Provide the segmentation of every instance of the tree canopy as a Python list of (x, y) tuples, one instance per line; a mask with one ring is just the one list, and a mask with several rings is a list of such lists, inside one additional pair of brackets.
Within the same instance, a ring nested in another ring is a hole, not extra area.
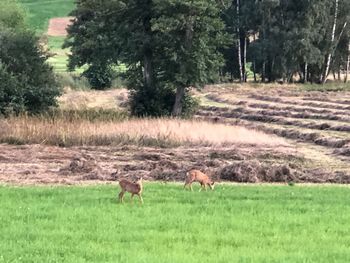
[(132, 112), (137, 115), (181, 115), (191, 103), (188, 91), (190, 87), (198, 87), (221, 80), (236, 79), (243, 82), (253, 75), (255, 81), (270, 82), (278, 81), (285, 82), (295, 81), (324, 83), (331, 72), (348, 72), (350, 63), (350, 29), (349, 20), (350, 8), (347, 0), (224, 0), (141, 0), (77, 0), (77, 7), (72, 13), (75, 19), (69, 30), (69, 35), (64, 46), (71, 47), (72, 52), (69, 62), (70, 69), (86, 65), (91, 76), (109, 75), (114, 66), (119, 63), (124, 63), (128, 69), (124, 76), (128, 81), (128, 87), (131, 91), (131, 104)]
[(40, 46), (38, 37), (26, 27), (24, 12), (15, 1), (6, 1), (1, 3), (6, 9), (0, 8), (0, 110), (0, 114), (7, 114), (18, 113), (24, 111), (36, 113), (47, 109), (51, 106), (56, 105), (56, 97), (61, 93), (51, 66), (48, 65), (46, 61), (48, 57)]
[(223, 45), (225, 40), (224, 24), (219, 15), (220, 9), (216, 1), (210, 0), (175, 0), (143, 1), (139, 0), (117, 1), (86, 1), (82, 0), (77, 2), (77, 9), (71, 14), (75, 16), (75, 21), (68, 31), (69, 35), (65, 45), (72, 48), (72, 54), (70, 58), (70, 68), (87, 65), (92, 68), (95, 64), (109, 66), (119, 63), (124, 63), (127, 67), (126, 77), (131, 91), (132, 111), (138, 115), (181, 115), (186, 106), (187, 87), (200, 87), (207, 83), (215, 81), (218, 77), (219, 69), (223, 61), (222, 55), (219, 51), (219, 47)]

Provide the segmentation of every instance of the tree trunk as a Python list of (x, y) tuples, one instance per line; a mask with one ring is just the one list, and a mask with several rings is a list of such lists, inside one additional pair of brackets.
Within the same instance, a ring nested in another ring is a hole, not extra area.
[(243, 60), (244, 66), (243, 71), (244, 69), (244, 82), (247, 82), (247, 45), (248, 43), (247, 38), (244, 34), (244, 50), (243, 54), (244, 54)]
[[(256, 59), (254, 54), (253, 64), (253, 68), (254, 82), (257, 82), (256, 71)], [(253, 38), (254, 43), (256, 39), (255, 37), (255, 33), (254, 31)]]
[(262, 67), (262, 73), (261, 77), (262, 83), (265, 83), (266, 75), (266, 63), (264, 60)]
[(151, 88), (153, 84), (153, 80), (152, 77), (153, 73), (152, 60), (152, 53), (153, 52), (149, 51), (145, 53), (144, 58), (144, 69), (143, 73), (145, 85), (147, 88)]
[(303, 82), (306, 83), (308, 82), (308, 64), (309, 63), (305, 62), (304, 73), (304, 78)]
[[(175, 102), (173, 106), (172, 113), (173, 116), (180, 116), (182, 112), (182, 106), (183, 108), (182, 101), (185, 94), (185, 90), (187, 85), (187, 83), (179, 83), (177, 87), (176, 92)], [(189, 51), (191, 49), (193, 40), (194, 21), (195, 17), (191, 16), (188, 19), (186, 26), (185, 38), (184, 43), (185, 48)], [(187, 70), (187, 66), (184, 62), (181, 67), (182, 67), (180, 71), (184, 74)]]
[(331, 46), (328, 54), (326, 60), (326, 65), (325, 69), (321, 82), (324, 84), (326, 81), (328, 76), (331, 63), (333, 46), (335, 39), (335, 35), (337, 23), (338, 13), (339, 0), (335, 0), (335, 9), (333, 26), (332, 30), (331, 39)]
[(238, 54), (239, 71), (240, 75), (240, 82), (243, 82), (243, 74), (242, 57), (242, 50), (241, 46), (240, 31), (240, 0), (236, 0), (236, 5), (237, 5), (236, 9), (237, 21), (237, 36)]
[[(143, 48), (144, 50), (143, 67), (143, 71), (144, 83), (147, 88), (151, 88), (153, 84), (153, 74), (152, 57), (153, 57), (151, 44), (149, 41), (145, 41)], [(151, 24), (151, 17), (147, 16), (143, 18), (143, 24), (144, 30), (149, 37), (150, 38), (152, 33)]]
[(346, 83), (348, 82), (348, 78), (350, 65), (350, 41), (349, 39), (348, 48), (348, 54), (347, 58), (346, 71), (344, 82)]
[(177, 87), (175, 101), (172, 112), (173, 117), (174, 116), (180, 116), (182, 112), (182, 100), (184, 96), (185, 92), (185, 87), (182, 86), (180, 87), (181, 86)]

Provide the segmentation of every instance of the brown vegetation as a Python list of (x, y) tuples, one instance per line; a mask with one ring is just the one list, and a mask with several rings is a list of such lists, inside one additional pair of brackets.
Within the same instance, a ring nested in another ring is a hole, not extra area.
[(76, 119), (72, 121), (63, 116), (62, 118), (52, 119), (37, 117), (22, 116), (5, 119), (0, 119), (0, 125), (2, 132), (0, 135), (0, 142), (6, 143), (23, 144), (43, 144), (60, 146), (99, 145), (126, 145), (131, 144), (143, 146), (155, 146), (168, 147), (184, 145), (235, 145), (239, 144), (262, 145), (274, 145), (276, 146), (286, 144), (284, 140), (275, 136), (268, 135), (258, 131), (252, 130), (242, 127), (238, 127), (222, 124), (216, 124), (200, 121), (191, 121), (171, 119), (142, 119), (128, 120), (116, 122), (103, 122), (97, 121), (93, 122), (82, 119)]

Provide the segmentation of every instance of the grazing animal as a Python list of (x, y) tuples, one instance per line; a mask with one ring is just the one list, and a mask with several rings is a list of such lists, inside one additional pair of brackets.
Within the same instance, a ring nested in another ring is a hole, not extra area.
[(208, 185), (211, 189), (212, 191), (214, 188), (214, 182), (205, 174), (198, 170), (192, 170), (188, 172), (187, 171), (186, 176), (187, 176), (185, 182), (184, 188), (186, 188), (186, 186), (189, 186), (191, 190), (192, 191), (193, 191), (192, 184), (194, 182), (198, 182), (202, 185), (199, 191), (201, 191), (203, 187), (206, 191), (207, 190), (206, 186)]
[(138, 181), (134, 182), (129, 181), (125, 179), (121, 179), (119, 182), (120, 188), (121, 186), (121, 191), (119, 194), (119, 201), (122, 202), (123, 202), (123, 200), (125, 192), (127, 192), (131, 193), (131, 202), (134, 196), (134, 195), (138, 195), (141, 203), (143, 203), (143, 200), (141, 195), (142, 193), (143, 188), (142, 181), (142, 179), (143, 181), (142, 176)]

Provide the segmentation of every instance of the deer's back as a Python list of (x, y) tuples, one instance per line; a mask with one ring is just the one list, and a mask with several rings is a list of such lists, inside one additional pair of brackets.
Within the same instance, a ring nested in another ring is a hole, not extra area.
[(138, 183), (131, 182), (127, 180), (123, 179), (120, 182), (119, 180), (119, 184), (123, 190), (128, 192), (137, 194), (141, 192), (142, 188), (140, 184)]
[(207, 183), (211, 181), (209, 177), (205, 174), (198, 170), (192, 170), (190, 171), (188, 176), (191, 181), (196, 181), (200, 182)]

